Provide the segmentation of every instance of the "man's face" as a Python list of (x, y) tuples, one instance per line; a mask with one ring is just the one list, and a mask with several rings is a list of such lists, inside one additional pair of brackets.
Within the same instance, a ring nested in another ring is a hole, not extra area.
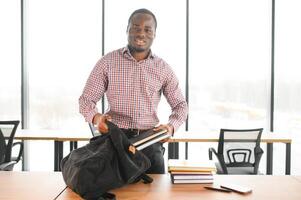
[(147, 51), (148, 52), (152, 44), (153, 40), (155, 37), (155, 22), (152, 16), (148, 14), (140, 13), (136, 13), (132, 18), (129, 25), (128, 26), (127, 32), (128, 36), (128, 44), (133, 51), (139, 52), (143, 52)]

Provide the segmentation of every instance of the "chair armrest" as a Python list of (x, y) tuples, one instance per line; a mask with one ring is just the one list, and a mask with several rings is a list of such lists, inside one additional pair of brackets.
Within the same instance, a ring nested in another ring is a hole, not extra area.
[(254, 151), (255, 155), (254, 170), (254, 174), (258, 174), (258, 170), (260, 161), (262, 156), (264, 152), (262, 149), (263, 148), (257, 147), (255, 149), (255, 153)]
[(0, 171), (12, 171), (14, 166), (15, 163), (16, 165), (16, 161), (9, 161), (11, 162), (4, 163), (0, 165)]
[(222, 173), (224, 174), (228, 174), (228, 169), (227, 171), (226, 165), (224, 161), (223, 155), (218, 154), (214, 148), (209, 148), (209, 159), (212, 160), (212, 154), (213, 152), (216, 157), (218, 161), (220, 166), (221, 166)]
[(13, 159), (13, 161), (19, 162), (19, 161), (21, 158), (23, 154), (23, 150), (24, 146), (23, 142), (15, 142), (14, 144), (13, 142), (13, 147), (17, 146), (15, 145), (20, 145), (20, 147), (18, 155), (16, 159)]
[(208, 149), (209, 153), (209, 160), (212, 160), (212, 153), (214, 153), (216, 157), (218, 157), (217, 153), (215, 149), (211, 147), (211, 148)]

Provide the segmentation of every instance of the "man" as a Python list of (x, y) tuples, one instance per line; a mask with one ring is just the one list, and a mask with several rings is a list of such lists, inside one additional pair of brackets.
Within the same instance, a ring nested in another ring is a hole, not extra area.
[[(109, 53), (102, 57), (97, 63), (90, 75), (83, 92), (79, 100), (80, 108), (80, 113), (85, 117), (86, 121), (95, 124), (100, 132), (107, 132), (106, 120), (110, 120), (125, 132), (128, 138), (134, 137), (150, 129), (166, 129), (171, 136), (186, 119), (187, 115), (187, 104), (180, 90), (177, 78), (168, 64), (160, 58), (153, 54), (150, 48), (155, 37), (157, 24), (155, 15), (150, 11), (146, 9), (140, 9), (133, 12), (129, 18), (127, 27), (128, 43), (127, 47), (122, 48)], [(164, 173), (164, 164), (162, 143), (156, 143), (142, 150), (150, 159), (152, 166), (146, 173)], [(166, 98), (172, 110), (168, 123), (158, 125), (157, 108), (162, 93)], [(105, 92), (110, 106), (108, 110), (105, 114), (99, 114), (95, 104), (102, 98)]]

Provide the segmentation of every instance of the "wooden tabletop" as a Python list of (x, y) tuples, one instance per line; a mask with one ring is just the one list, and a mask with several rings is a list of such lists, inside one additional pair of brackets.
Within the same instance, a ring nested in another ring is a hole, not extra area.
[(51, 200), (58, 196), (63, 189), (65, 188), (65, 184), (63, 180), (61, 172), (14, 172), (0, 171), (0, 200)]
[[(185, 132), (183, 133), (176, 133), (174, 137), (173, 137), (168, 141), (173, 142), (218, 142), (219, 138), (219, 132), (214, 132), (198, 133), (200, 134), (193, 132)], [(270, 143), (278, 142), (285, 143), (291, 143), (292, 141), (291, 137), (287, 134), (279, 133), (263, 133), (261, 138), (261, 142)]]
[(35, 129), (21, 129), (17, 131), (15, 135), (15, 139), (26, 140), (46, 140), (65, 141), (87, 141), (91, 139), (92, 137), (90, 130), (86, 131), (72, 130), (61, 130)]
[(301, 176), (291, 176), (294, 178), (300, 182), (301, 182)]
[[(28, 129), (21, 129), (16, 131), (15, 139), (28, 140), (44, 140), (67, 141), (89, 141), (92, 136), (90, 130), (86, 131), (74, 130), (48, 130), (44, 129), (40, 130)], [(199, 133), (193, 132), (179, 132), (175, 134), (175, 136), (170, 139), (169, 142), (218, 142), (219, 136), (219, 131), (213, 132), (199, 132)], [(282, 133), (264, 133), (263, 132), (261, 142), (272, 143), (277, 142), (286, 143), (290, 143), (293, 141), (289, 135)]]
[[(301, 183), (296, 179), (301, 179), (301, 177), (284, 176), (244, 175), (217, 175), (213, 178), (215, 184), (225, 183), (238, 184), (252, 188), (252, 193), (248, 194), (241, 194), (233, 192), (229, 193), (208, 190), (202, 187), (209, 184), (171, 184), (170, 178), (168, 174), (164, 175), (152, 175), (154, 182), (150, 184), (145, 184), (141, 183), (133, 184), (117, 189), (110, 191), (115, 194), (118, 200), (170, 200), (168, 199), (177, 200), (198, 200), (202, 199), (211, 200), (217, 200), (221, 199), (226, 200), (273, 200), (281, 200), (285, 199), (294, 200), (301, 200)], [(58, 198), (58, 200), (81, 200), (81, 198), (71, 190), (68, 187)]]

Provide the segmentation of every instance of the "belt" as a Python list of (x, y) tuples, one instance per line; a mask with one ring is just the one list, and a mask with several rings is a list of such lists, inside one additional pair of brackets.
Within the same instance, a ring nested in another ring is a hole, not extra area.
[(140, 134), (149, 130), (151, 129), (132, 129), (134, 128), (125, 129), (121, 128), (122, 131), (127, 135), (131, 137), (136, 137)]

